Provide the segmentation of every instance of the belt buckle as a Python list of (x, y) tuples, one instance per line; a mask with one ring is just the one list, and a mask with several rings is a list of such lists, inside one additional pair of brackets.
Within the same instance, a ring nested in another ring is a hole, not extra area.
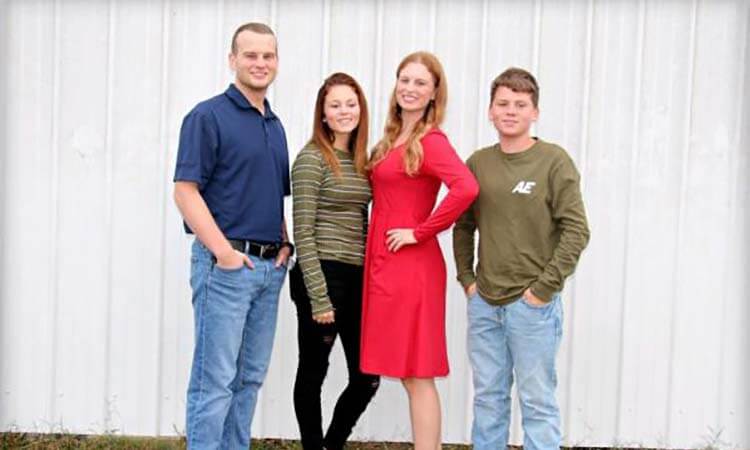
[(262, 258), (266, 258), (265, 257), (266, 250), (270, 248), (272, 246), (268, 244), (261, 244), (260, 247), (260, 252), (259, 256)]

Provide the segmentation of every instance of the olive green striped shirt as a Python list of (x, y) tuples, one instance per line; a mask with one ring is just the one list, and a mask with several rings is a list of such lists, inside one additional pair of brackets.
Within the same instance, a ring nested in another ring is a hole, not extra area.
[(371, 197), (371, 189), (366, 177), (356, 173), (351, 153), (336, 149), (335, 153), (340, 163), (341, 174), (336, 176), (326, 162), (316, 145), (309, 143), (297, 155), (292, 168), (292, 179), (294, 235), (298, 259), (314, 315), (333, 310), (319, 260), (331, 260), (361, 266), (364, 258), (368, 208)]

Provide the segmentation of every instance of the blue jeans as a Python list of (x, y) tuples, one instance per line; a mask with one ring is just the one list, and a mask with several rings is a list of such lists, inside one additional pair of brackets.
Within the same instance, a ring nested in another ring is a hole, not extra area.
[(475, 450), (494, 449), (505, 449), (508, 443), (511, 412), (511, 388), (515, 372), (521, 409), (524, 434), (523, 450), (550, 449), (559, 449), (561, 443), (560, 414), (555, 395), (557, 381), (555, 361), (562, 333), (562, 307), (559, 295), (555, 295), (549, 303), (540, 307), (530, 305), (522, 298), (504, 306), (491, 306), (477, 294), (470, 296), (468, 307), (468, 346), (473, 373), (474, 395), (472, 440)]
[(192, 301), (194, 310), (195, 342), (192, 367), (187, 395), (187, 416), (186, 420), (188, 448), (192, 450), (215, 449), (248, 449), (250, 442), (250, 430), (258, 393), (267, 372), (275, 333), (279, 293), (285, 278), (286, 267), (274, 268), (274, 259), (265, 259), (249, 256), (256, 268), (252, 270), (245, 266), (234, 270), (225, 270), (216, 266), (208, 249), (196, 239), (192, 247), (191, 272)]

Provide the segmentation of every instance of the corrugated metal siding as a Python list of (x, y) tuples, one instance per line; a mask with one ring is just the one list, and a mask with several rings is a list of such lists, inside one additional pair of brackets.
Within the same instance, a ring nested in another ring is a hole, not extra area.
[[(0, 430), (103, 432), (154, 435), (184, 431), (184, 397), (193, 340), (188, 281), (188, 245), (171, 199), (171, 180), (181, 119), (196, 102), (223, 90), (232, 79), (225, 62), (229, 38), (237, 24), (251, 19), (269, 22), (279, 34), (281, 70), (269, 97), (287, 129), (292, 157), (309, 136), (314, 96), (323, 76), (338, 69), (353, 74), (365, 89), (373, 116), (373, 140), (379, 135), (398, 60), (411, 50), (428, 49), (439, 55), (448, 74), (450, 101), (445, 129), (463, 157), (496, 138), (485, 116), (489, 81), (509, 64), (527, 67), (537, 73), (542, 89), (538, 135), (567, 147), (581, 170), (593, 239), (565, 293), (565, 339), (558, 362), (566, 445), (750, 448), (749, 230), (750, 121), (750, 4), (747, 0), (625, 1), (568, 0), (502, 1), (192, 1), (36, 1), (0, 0), (2, 75), (2, 196), (0, 294)], [(295, 314), (284, 289), (272, 366), (257, 409), (255, 436), (296, 438), (291, 392), (296, 363)], [(471, 422), (471, 381), (465, 347), (465, 307), (460, 287), (449, 281), (448, 332), (452, 375), (441, 381), (445, 441), (468, 442)], [(387, 381), (354, 433), (358, 440), (409, 440), (408, 407), (400, 384)], [(337, 352), (324, 391), (326, 416), (346, 378), (343, 357)], [(449, 233), (440, 237), (448, 262), (452, 261)], [(512, 440), (520, 444), (520, 422), (516, 411)]]

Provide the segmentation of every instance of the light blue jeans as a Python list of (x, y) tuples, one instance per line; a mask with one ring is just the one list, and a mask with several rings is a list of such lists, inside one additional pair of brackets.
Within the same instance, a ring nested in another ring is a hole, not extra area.
[(192, 450), (217, 449), (248, 449), (250, 442), (250, 430), (258, 393), (267, 372), (275, 333), (279, 293), (285, 278), (286, 267), (275, 268), (273, 259), (250, 258), (255, 266), (254, 270), (244, 267), (234, 270), (225, 270), (216, 266), (208, 249), (196, 239), (192, 247), (191, 272), (192, 301), (194, 310), (195, 342), (192, 367), (187, 395), (186, 431), (188, 448)]
[(561, 444), (560, 415), (555, 395), (557, 382), (555, 361), (562, 334), (562, 305), (558, 294), (546, 305), (539, 307), (530, 305), (522, 298), (504, 306), (491, 306), (478, 293), (469, 298), (468, 309), (468, 346), (473, 373), (474, 397), (472, 439), (475, 450), (505, 449), (508, 443), (511, 412), (511, 388), (515, 374), (521, 409), (524, 434), (523, 450), (552, 449), (558, 450)]

